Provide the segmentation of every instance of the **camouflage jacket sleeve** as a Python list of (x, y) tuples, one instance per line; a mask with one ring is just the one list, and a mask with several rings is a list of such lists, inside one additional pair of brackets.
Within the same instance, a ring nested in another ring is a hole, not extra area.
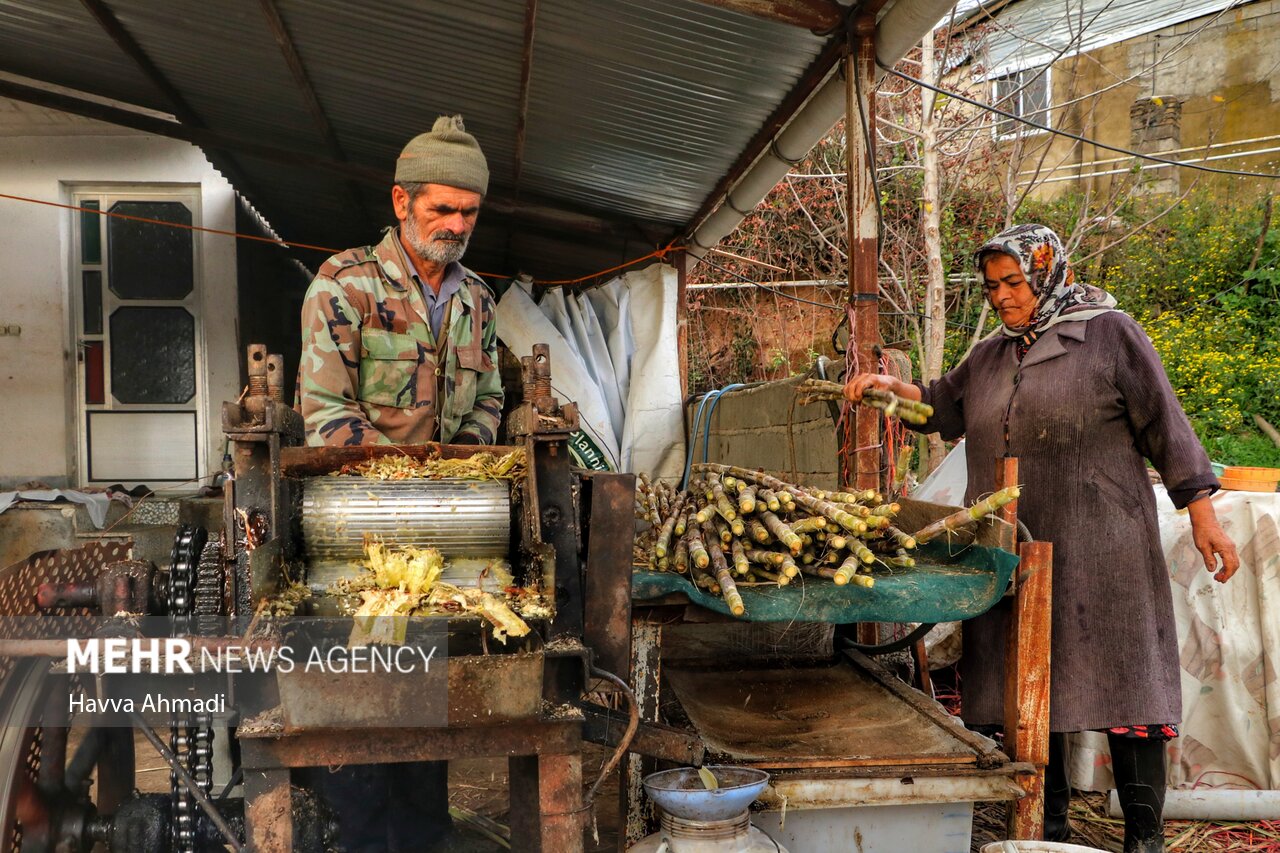
[(361, 314), (352, 307), (343, 286), (322, 272), (312, 283), (303, 302), (302, 315), (302, 345), (298, 390), (301, 412), (305, 422), (307, 444), (315, 446), (389, 444), (390, 440), (371, 424), (356, 399), (361, 351)]
[(472, 410), (462, 421), (453, 439), (464, 433), (475, 436), (480, 444), (490, 445), (495, 442), (501, 418), (504, 397), (501, 378), (498, 368), (498, 344), (496, 306), (488, 287), (481, 289), (480, 309), (483, 322), (482, 341), (484, 360), (491, 369), (484, 371), (477, 377), (475, 401)]

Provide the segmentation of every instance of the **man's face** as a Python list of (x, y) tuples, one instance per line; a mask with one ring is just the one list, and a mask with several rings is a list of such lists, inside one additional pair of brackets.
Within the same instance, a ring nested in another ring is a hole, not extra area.
[(401, 186), (393, 186), (393, 206), (406, 241), (421, 260), (443, 265), (460, 260), (463, 256), (477, 219), (482, 196), (474, 192), (437, 184), (426, 184), (412, 200)]

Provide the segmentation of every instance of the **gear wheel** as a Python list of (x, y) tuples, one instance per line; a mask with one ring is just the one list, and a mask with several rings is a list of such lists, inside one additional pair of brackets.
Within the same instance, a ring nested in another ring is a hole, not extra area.
[(223, 632), (225, 623), (224, 590), (225, 576), (221, 543), (215, 539), (206, 544), (200, 554), (192, 597), (195, 622), (194, 631), (198, 636), (217, 636)]

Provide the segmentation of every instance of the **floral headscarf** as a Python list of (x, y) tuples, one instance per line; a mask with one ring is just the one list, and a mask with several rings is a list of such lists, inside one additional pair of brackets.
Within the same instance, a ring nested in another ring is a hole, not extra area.
[(1003, 325), (1000, 330), (1007, 336), (1022, 339), (1024, 346), (1029, 347), (1043, 331), (1062, 322), (1083, 321), (1116, 308), (1115, 298), (1099, 288), (1077, 282), (1060, 239), (1054, 231), (1043, 225), (1027, 224), (1012, 227), (981, 246), (974, 254), (975, 263), (981, 274), (983, 256), (991, 252), (1001, 252), (1017, 259), (1032, 291), (1038, 298), (1029, 326), (1015, 329)]

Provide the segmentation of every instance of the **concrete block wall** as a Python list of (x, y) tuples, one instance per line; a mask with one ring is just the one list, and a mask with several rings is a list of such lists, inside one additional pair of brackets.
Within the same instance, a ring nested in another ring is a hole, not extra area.
[[(796, 387), (805, 377), (798, 377), (761, 384), (730, 392), (720, 397), (710, 423), (708, 457), (710, 461), (764, 470), (786, 480), (824, 488), (835, 488), (838, 478), (838, 441), (835, 426), (827, 404), (793, 405)], [(693, 423), (699, 399), (695, 399), (688, 408), (689, 424)], [(702, 432), (698, 436), (695, 459), (701, 460)]]

